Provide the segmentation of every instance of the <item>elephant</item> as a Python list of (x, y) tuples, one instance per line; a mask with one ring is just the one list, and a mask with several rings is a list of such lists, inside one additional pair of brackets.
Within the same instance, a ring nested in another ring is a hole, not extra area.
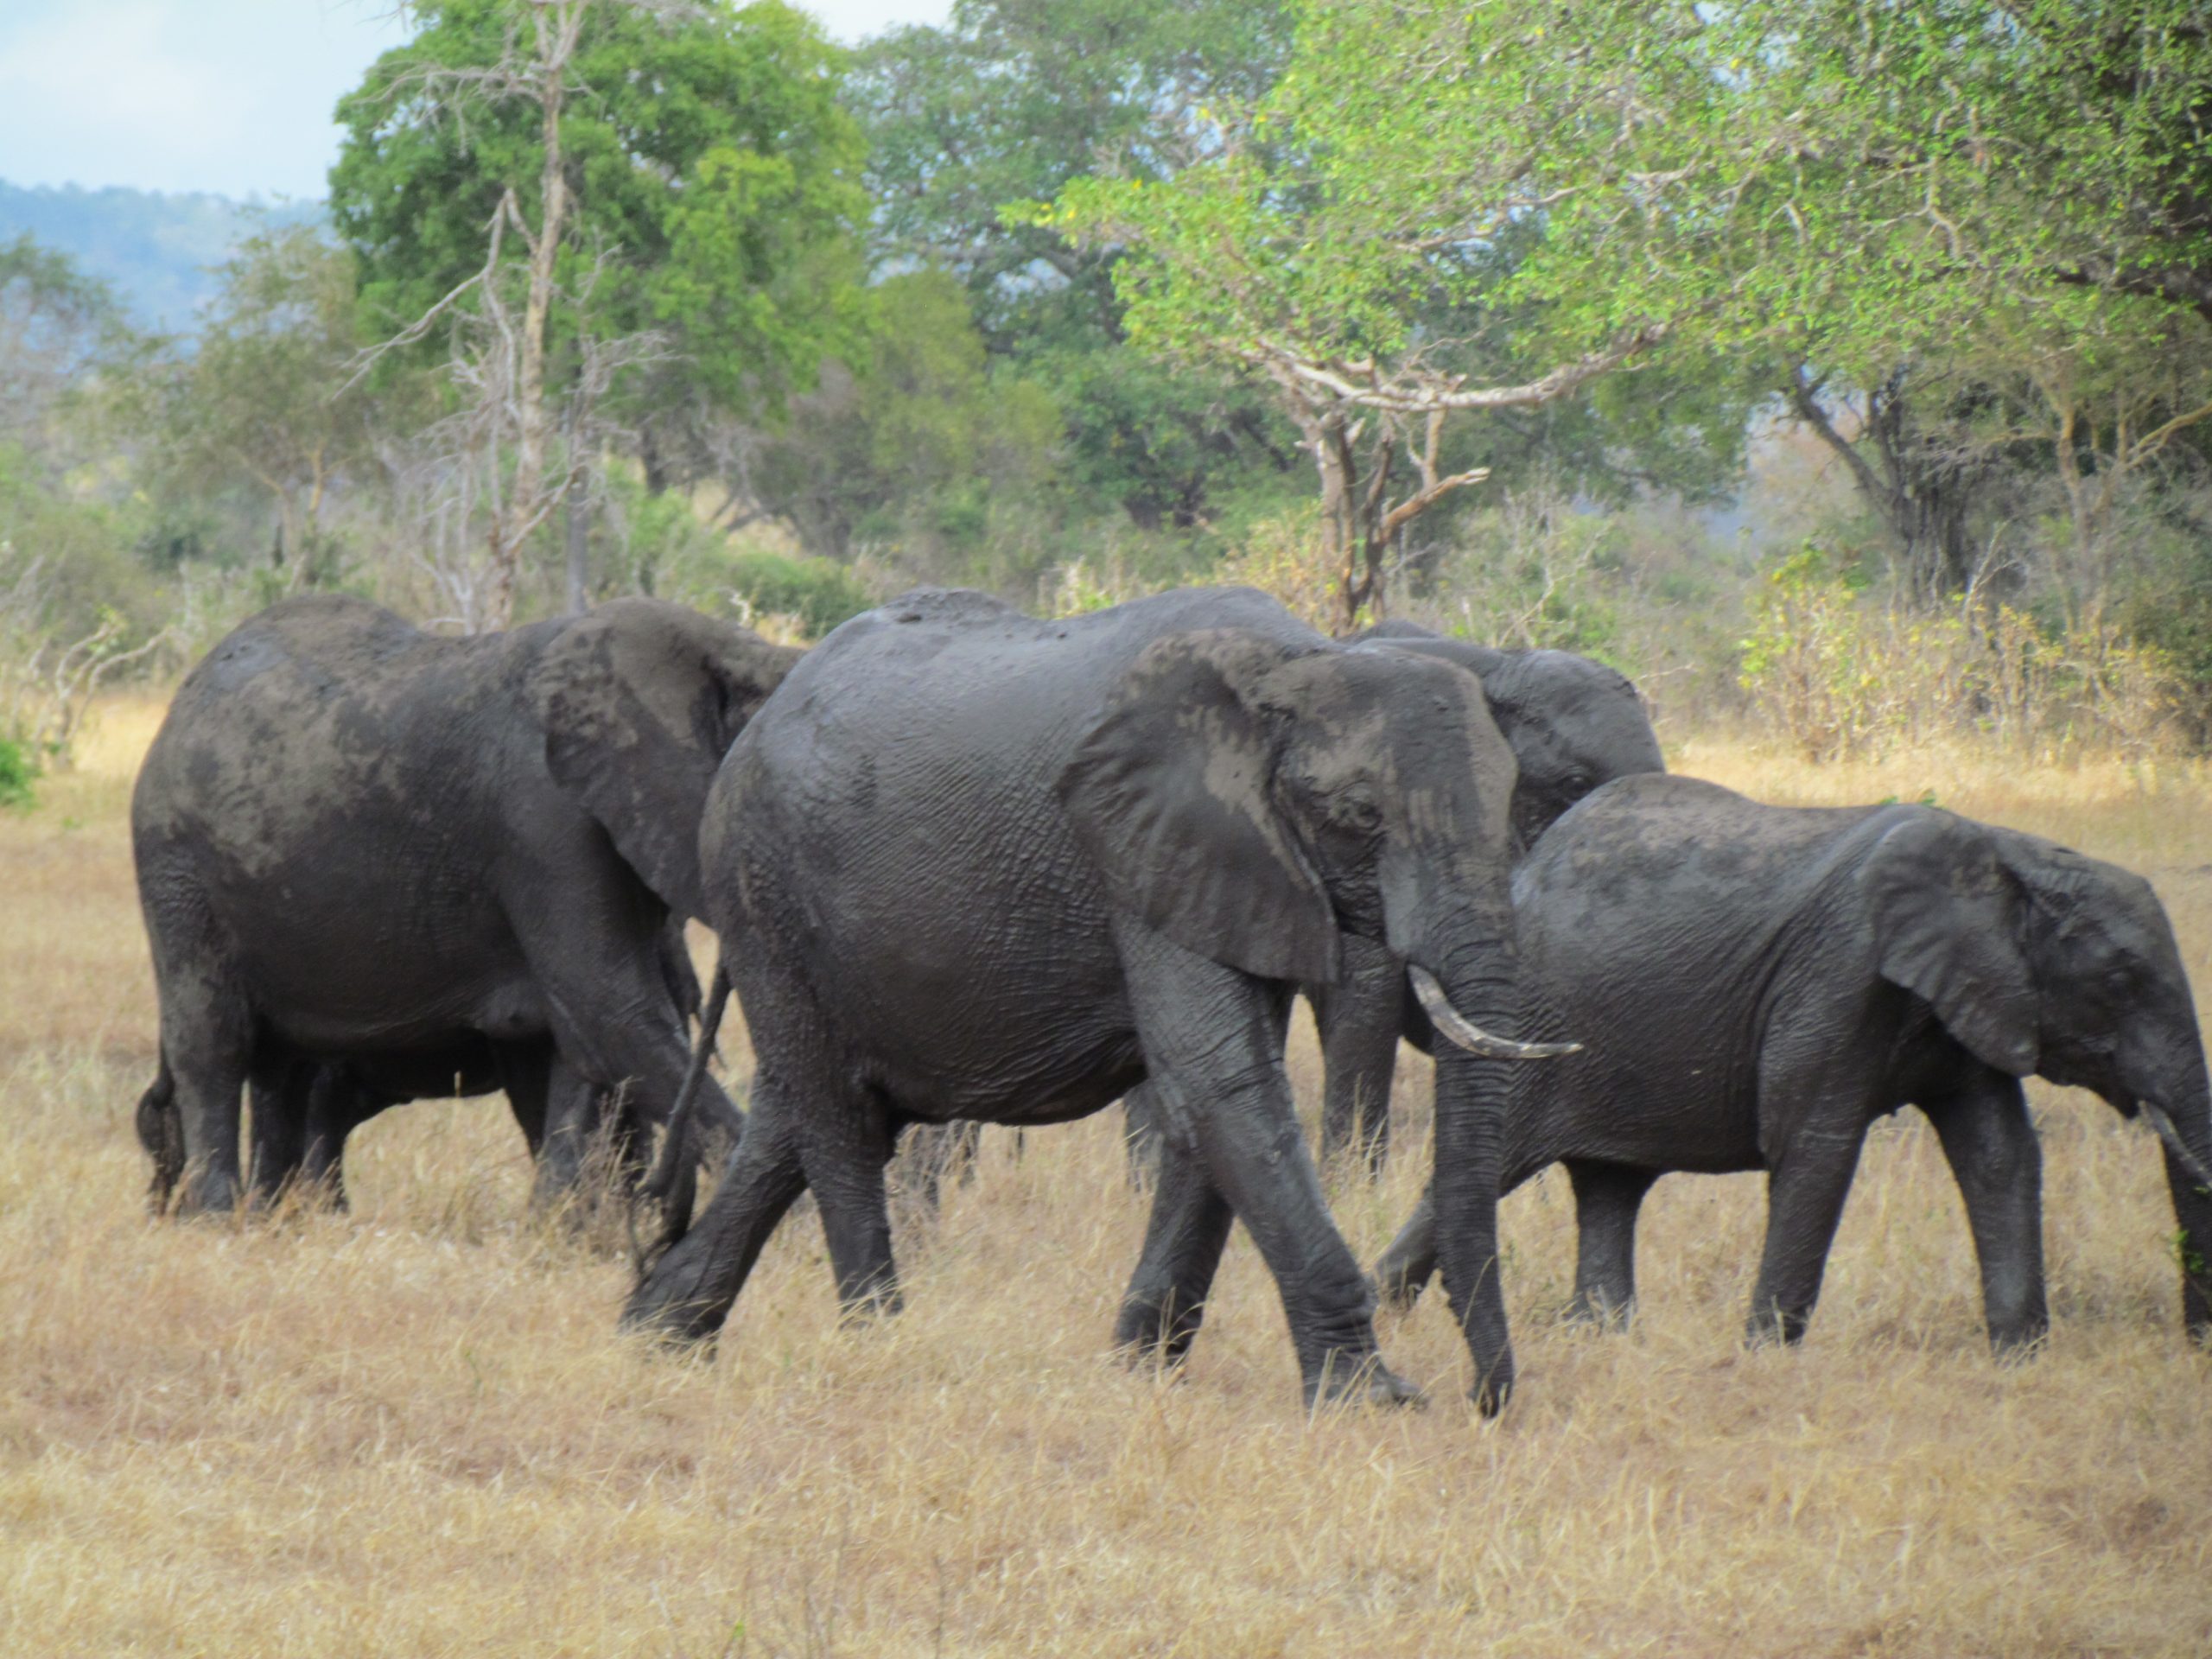
[[(654, 1263), (628, 1299), (624, 1325), (676, 1342), (706, 1340), (721, 1328), (770, 1233), (803, 1189), (814, 1192), (842, 1303), (851, 1313), (899, 1306), (882, 1167), (907, 1122), (1055, 1123), (1098, 1111), (1149, 1075), (1166, 1103), (1169, 1162), (1116, 1333), (1124, 1347), (1176, 1361), (1190, 1344), (1233, 1218), (1249, 1228), (1279, 1286), (1307, 1401), (1413, 1398), (1378, 1352), (1370, 1289), (1333, 1224), (1296, 1119), (1281, 1055), (1293, 988), (1336, 976), (1348, 932), (1388, 941), (1463, 1039), (1498, 1055), (1547, 1054), (1498, 1035), (1519, 1018), (1507, 878), (1514, 764), (1474, 676), (1448, 661), (1325, 639), (1255, 590), (1181, 589), (1060, 621), (1037, 621), (980, 593), (922, 589), (842, 625), (799, 664), (733, 747), (710, 792), (699, 839), (709, 904), (757, 1057), (747, 1133), (698, 1224)], [(1465, 1103), (1440, 1098), (1440, 1122)]]
[[(1479, 677), (1496, 724), (1514, 753), (1519, 773), (1510, 806), (1516, 855), (1525, 852), (1558, 817), (1593, 789), (1617, 778), (1666, 769), (1658, 741), (1635, 686), (1622, 674), (1589, 658), (1559, 650), (1503, 650), (1440, 635), (1406, 621), (1379, 624), (1357, 638), (1455, 663)], [(1357, 1144), (1370, 1173), (1379, 1170), (1389, 1151), (1391, 1088), (1401, 1036), (1425, 1053), (1434, 1053), (1434, 1028), (1408, 983), (1403, 963), (1373, 940), (1347, 938), (1341, 979), (1303, 988), (1313, 1008), (1324, 1058), (1325, 1091), (1320, 1144), (1326, 1161)], [(1156, 1107), (1142, 1086), (1127, 1102), (1132, 1172), (1148, 1167), (1157, 1158)]]
[[(345, 1062), (385, 1096), (505, 1085), (523, 1114), (546, 1112), (545, 1143), (573, 1142), (594, 1092), (626, 1087), (645, 1122), (664, 1122), (687, 1067), (685, 1017), (664, 967), (664, 928), (704, 912), (695, 832), (721, 756), (800, 653), (664, 601), (620, 599), (578, 615), (467, 639), (430, 636), (385, 609), (350, 597), (289, 598), (238, 626), (186, 678), (149, 752), (132, 797), (132, 841), (160, 1006), (160, 1070), (139, 1115), (149, 1145), (175, 1144), (182, 1213), (231, 1210), (240, 1199), (240, 1087), (298, 1090), (301, 1063)], [(700, 1107), (709, 1130), (734, 1140), (742, 1119), (711, 1083)]]
[[(1746, 1329), (1750, 1340), (1799, 1340), (1813, 1312), (1833, 1236), (1869, 1124), (1910, 1103), (1930, 1120), (1962, 1195), (1980, 1268), (1988, 1338), (2000, 1353), (2036, 1344), (2048, 1328), (2041, 1240), (2040, 1151), (2020, 1082), (2030, 1074), (2094, 1091), (2126, 1116), (2144, 1116), (2159, 1135), (2182, 1244), (2183, 1317), (2193, 1336), (2212, 1335), (2212, 1097), (2191, 991), (2168, 917), (2143, 878), (2037, 837), (1915, 804), (1813, 810), (1763, 805), (1707, 781), (1644, 775), (1598, 790), (1549, 830), (1516, 874), (1516, 914), (1530, 994), (1586, 1041), (1578, 1055), (1504, 1079), (1490, 1169), (1474, 1172), (1501, 1196), (1552, 1162), (1567, 1165), (1580, 1238), (1573, 1306), (1583, 1317), (1624, 1318), (1634, 1304), (1634, 1227), (1643, 1195), (1665, 1171), (1766, 1171), (1770, 1215)], [(1480, 1368), (1510, 1363), (1496, 1273), (1462, 1316)], [(1427, 1278), (1433, 1248), (1419, 1214), (1377, 1265), (1385, 1290), (1407, 1294)]]
[[(648, 1131), (626, 1093), (592, 1090), (544, 1039), (494, 1044), (474, 1035), (448, 1050), (272, 1061), (250, 1081), (251, 1153), (246, 1176), (255, 1203), (266, 1206), (289, 1185), (343, 1210), (348, 1207), (343, 1166), (345, 1144), (353, 1129), (391, 1107), (425, 1097), (451, 1097), (505, 1090), (537, 1170), (533, 1206), (548, 1209), (578, 1188), (593, 1141), (601, 1132), (612, 1132), (619, 1166), (635, 1181)], [(150, 1197), (157, 1208), (165, 1203), (184, 1172), (184, 1156), (177, 1115), (168, 1109), (174, 1085), (164, 1072), (139, 1103), (137, 1129), (155, 1166)], [(685, 1020), (697, 1016), (702, 999), (679, 918), (671, 918), (658, 938), (661, 973)]]

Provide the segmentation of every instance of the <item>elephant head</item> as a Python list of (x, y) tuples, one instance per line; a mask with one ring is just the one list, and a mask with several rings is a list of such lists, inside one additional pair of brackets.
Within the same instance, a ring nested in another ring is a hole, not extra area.
[[(1312, 983), (1338, 976), (1344, 931), (1380, 939), (1405, 961), (1440, 1030), (1469, 1051), (1503, 1060), (1546, 1058), (1569, 1047), (1514, 1041), (1522, 1012), (1508, 881), (1512, 849), (1508, 813), (1516, 769), (1475, 677), (1454, 664), (1414, 653), (1283, 641), (1258, 632), (1224, 630), (1168, 636), (1148, 647), (1062, 775), (1059, 791), (1080, 844), (1101, 872), (1110, 899), (1190, 950), (1267, 978)], [(1438, 1089), (1436, 1153), (1447, 1285), (1471, 1282), (1495, 1258), (1494, 1199), (1498, 1149), (1496, 1123), (1475, 1087)], [(1503, 1400), (1503, 1379), (1478, 1378), (1477, 1397), (1492, 1407)]]
[(1884, 976), (1923, 997), (1957, 1039), (1986, 1063), (2018, 1077), (2033, 1074), (2095, 1092), (2125, 1116), (2145, 1117), (2159, 1135), (2179, 1233), (2185, 1324), (2195, 1337), (2212, 1336), (2212, 1093), (2194, 1001), (2170, 920), (2149, 883), (2134, 874), (2031, 836), (1929, 812), (1888, 831), (1866, 868)]
[(1639, 695), (1629, 678), (1591, 658), (1557, 650), (1504, 650), (1439, 635), (1410, 623), (1377, 624), (1361, 640), (1394, 650), (1430, 655), (1464, 666), (1480, 678), (1495, 721), (1514, 754), (1519, 772), (1510, 812), (1516, 851), (1524, 854), (1554, 821), (1592, 789), (1622, 776), (1665, 771), (1663, 756)]
[(529, 698), (544, 733), (546, 765), (556, 783), (582, 804), (648, 886), (678, 915), (702, 917), (705, 908), (696, 841), (707, 794), (725, 751), (802, 652), (770, 643), (748, 631), (667, 601), (629, 597), (604, 604), (563, 625), (538, 654), (529, 672)]

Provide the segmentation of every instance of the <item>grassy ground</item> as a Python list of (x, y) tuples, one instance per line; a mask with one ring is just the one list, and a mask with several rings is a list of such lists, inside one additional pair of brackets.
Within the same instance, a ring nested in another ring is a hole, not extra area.
[[(817, 1228), (797, 1220), (773, 1242), (714, 1363), (651, 1359), (611, 1336), (627, 1268), (521, 1220), (528, 1176), (518, 1137), (496, 1102), (424, 1104), (386, 1116), (355, 1139), (353, 1214), (181, 1227), (147, 1220), (129, 1109), (150, 1071), (154, 1008), (123, 827), (129, 776), (158, 711), (111, 706), (84, 768), (0, 832), (0, 1650), (13, 1654), (431, 1655), (1004, 1654), (2175, 1654), (2212, 1652), (2212, 1359), (2184, 1345), (2153, 1143), (2088, 1098), (2037, 1088), (2046, 1135), (2054, 1338), (2034, 1363), (1999, 1370), (1983, 1345), (1969, 1239), (1931, 1134), (1910, 1115), (1878, 1128), (1849, 1206), (1819, 1315), (1802, 1351), (1745, 1353), (1737, 1344), (1763, 1216), (1757, 1177), (1670, 1179), (1646, 1207), (1639, 1328), (1610, 1338), (1564, 1325), (1573, 1234), (1564, 1179), (1531, 1184), (1504, 1218), (1524, 1387), (1502, 1422), (1484, 1426), (1461, 1407), (1465, 1356), (1435, 1298), (1383, 1332), (1394, 1363), (1433, 1390), (1427, 1411), (1304, 1417), (1273, 1287), (1240, 1236), (1187, 1376), (1175, 1382), (1121, 1370), (1104, 1342), (1141, 1227), (1109, 1119), (1031, 1135), (1025, 1157), (992, 1130), (978, 1180), (902, 1241), (910, 1311), (874, 1329), (838, 1331)], [(1920, 798), (2056, 836), (2149, 872), (2175, 913), (2192, 972), (2212, 985), (2212, 780), (2196, 770), (2034, 772), (1936, 756), (1820, 774), (1726, 745), (1685, 742), (1677, 766), (1778, 799)], [(1339, 1192), (1338, 1216), (1363, 1257), (1380, 1246), (1419, 1185), (1418, 1161)], [(1400, 1106), (1425, 1128), (1426, 1068), (1407, 1065)], [(1306, 1098), (1319, 1092), (1310, 1035), (1299, 1033), (1294, 1071)]]

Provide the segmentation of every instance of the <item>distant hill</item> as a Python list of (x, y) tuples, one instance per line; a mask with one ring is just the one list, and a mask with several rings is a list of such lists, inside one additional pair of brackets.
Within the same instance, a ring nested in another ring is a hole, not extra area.
[(76, 186), (23, 188), (0, 181), (0, 241), (28, 232), (43, 245), (70, 254), (86, 271), (110, 282), (142, 325), (182, 332), (193, 327), (199, 308), (217, 289), (210, 270), (226, 259), (237, 241), (262, 219), (289, 224), (321, 218), (321, 203), (242, 203), (212, 193), (165, 194), (116, 187), (89, 190)]

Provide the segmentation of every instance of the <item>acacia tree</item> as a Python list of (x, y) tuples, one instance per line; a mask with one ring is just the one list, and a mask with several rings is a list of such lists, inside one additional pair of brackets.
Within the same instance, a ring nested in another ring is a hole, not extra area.
[(849, 248), (859, 213), (857, 133), (835, 102), (839, 55), (808, 19), (772, 0), (740, 9), (722, 0), (420, 0), (416, 37), (383, 57), (339, 109), (348, 134), (332, 176), (334, 218), (363, 263), (363, 306), (393, 349), (444, 346), (459, 397), (416, 467), (444, 522), (480, 526), (488, 579), (480, 594), (449, 581), (475, 626), (502, 626), (512, 618), (524, 543), (564, 500), (572, 513), (569, 601), (580, 604), (587, 474), (601, 447), (623, 438), (644, 445), (652, 407), (775, 405), (791, 385), (806, 384), (846, 323), (856, 266)]
[[(1713, 87), (1695, 46), (1703, 25), (1694, 7), (1599, 4), (1575, 10), (1585, 32), (1564, 52), (1526, 13), (1424, 0), (1312, 0), (1300, 8), (1291, 63), (1275, 87), (1250, 105), (1216, 109), (1207, 157), (1163, 183), (1123, 175), (1076, 181), (1039, 222), (1122, 253), (1115, 274), (1136, 340), (1178, 359), (1234, 367), (1268, 384), (1299, 429), (1320, 478), (1324, 528), (1338, 574), (1336, 627), (1347, 631), (1382, 601), (1385, 556), (1393, 539), (1436, 502), (1486, 475), (1440, 464), (1445, 423), (1457, 414), (1546, 404), (1640, 357), (1721, 295), (1700, 260), (1712, 230), (1668, 209), (1669, 198), (1714, 168)], [(1569, 245), (1638, 275), (1605, 292), (1566, 283), (1558, 268)], [(1516, 338), (1484, 337), (1484, 302), (1515, 307)], [(1471, 318), (1468, 333), (1440, 333), (1424, 324), (1439, 315)]]

